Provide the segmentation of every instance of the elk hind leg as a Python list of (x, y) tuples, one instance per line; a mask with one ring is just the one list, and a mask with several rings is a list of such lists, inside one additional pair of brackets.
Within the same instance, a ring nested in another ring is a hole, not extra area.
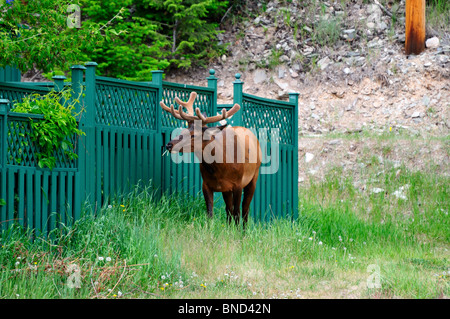
[(236, 225), (239, 225), (240, 219), (240, 208), (242, 197), (242, 188), (240, 188), (238, 189), (233, 191), (233, 217)]
[(251, 202), (255, 192), (257, 179), (258, 179), (258, 171), (257, 173), (252, 180), (244, 189), (244, 195), (242, 207), (242, 214), (244, 229), (246, 224), (247, 223), (250, 205)]

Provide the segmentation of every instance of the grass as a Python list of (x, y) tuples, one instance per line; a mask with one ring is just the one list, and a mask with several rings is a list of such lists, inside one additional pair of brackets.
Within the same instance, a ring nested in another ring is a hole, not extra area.
[(426, 20), (429, 25), (438, 31), (445, 33), (449, 32), (448, 26), (450, 22), (450, 3), (446, 0), (431, 0), (427, 2), (426, 15)]
[[(223, 209), (217, 209), (214, 219), (208, 219), (204, 211), (203, 197), (193, 199), (183, 195), (173, 195), (157, 201), (150, 189), (136, 191), (102, 209), (97, 217), (86, 216), (73, 225), (53, 232), (49, 238), (38, 238), (32, 243), (21, 229), (13, 228), (1, 235), (0, 264), (0, 298), (289, 298), (437, 298), (448, 297), (450, 293), (449, 228), (449, 177), (427, 172), (412, 172), (401, 166), (399, 175), (397, 169), (386, 167), (381, 175), (373, 166), (364, 172), (368, 184), (365, 192), (356, 187), (352, 176), (346, 176), (338, 166), (329, 172), (322, 181), (311, 183), (299, 191), (299, 218), (293, 222), (281, 219), (265, 224), (251, 222), (245, 233), (233, 226), (227, 225)], [(404, 199), (394, 196), (395, 191), (406, 185)], [(368, 281), (381, 283), (381, 288), (368, 288)], [(369, 191), (374, 187), (384, 188), (384, 192), (375, 194)]]

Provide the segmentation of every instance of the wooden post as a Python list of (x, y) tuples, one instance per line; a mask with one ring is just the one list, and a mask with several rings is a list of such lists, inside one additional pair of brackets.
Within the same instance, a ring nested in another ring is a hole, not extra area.
[(293, 92), (289, 94), (289, 102), (294, 104), (294, 120), (292, 118), (293, 126), (294, 149), (292, 162), (294, 163), (291, 169), (294, 170), (292, 187), (293, 189), (293, 195), (292, 199), (293, 205), (292, 219), (295, 221), (298, 217), (298, 103), (299, 93)]
[[(153, 169), (154, 175), (153, 186), (159, 189), (157, 193), (158, 196), (162, 196), (163, 192), (163, 187), (168, 185), (164, 185), (164, 176), (163, 172), (164, 168), (164, 164), (162, 156), (164, 142), (162, 128), (162, 114), (163, 110), (160, 108), (159, 104), (163, 99), (163, 78), (164, 72), (161, 70), (152, 71), (152, 83), (158, 86), (158, 94), (156, 103), (155, 107), (156, 123), (156, 131), (154, 147), (153, 153), (154, 155), (154, 167), (149, 169), (151, 172)], [(144, 165), (148, 165), (148, 163), (144, 163)]]
[(241, 126), (242, 124), (243, 113), (244, 109), (243, 102), (243, 87), (244, 81), (240, 80), (241, 76), (238, 72), (235, 75), (235, 80), (233, 83), (233, 101), (234, 105), (235, 103), (239, 104), (241, 108), (240, 112), (236, 113), (233, 117), (234, 126)]
[[(10, 103), (8, 99), (0, 99), (0, 137), (1, 141), (0, 146), (0, 170), (1, 174), (0, 185), (0, 201), (3, 201), (0, 204), (0, 231), (5, 230), (10, 226), (10, 222), (5, 222), (8, 220), (7, 211), (7, 180), (6, 176), (7, 172), (6, 168), (7, 160), (7, 140), (8, 136), (7, 123), (7, 118), (9, 111), (10, 107)], [(10, 208), (14, 206), (13, 203), (9, 203)]]
[(217, 79), (215, 76), (215, 71), (214, 69), (210, 69), (209, 72), (210, 76), (208, 77), (207, 78), (208, 87), (214, 89), (213, 99), (211, 102), (211, 109), (209, 110), (212, 117), (213, 116), (217, 114)]
[(61, 75), (56, 75), (51, 78), (54, 80), (54, 86), (55, 90), (59, 92), (63, 90), (64, 88), (64, 81), (66, 78), (65, 76)]
[(405, 51), (406, 55), (412, 54), (420, 54), (425, 48), (425, 7), (426, 5), (425, 0), (406, 0), (406, 12), (405, 47)]
[[(80, 216), (82, 203), (84, 203), (87, 198), (86, 185), (87, 185), (86, 174), (86, 166), (90, 164), (86, 160), (86, 139), (90, 136), (79, 136), (76, 146), (76, 152), (78, 156), (78, 173), (79, 179), (77, 185), (74, 207), (75, 215), (74, 213), (75, 220)], [(85, 67), (81, 65), (75, 65), (71, 67), (72, 76), (71, 74), (72, 82), (72, 98), (78, 100), (75, 112), (78, 114), (83, 111), (79, 121), (79, 128), (87, 134), (84, 127), (85, 121), (83, 91), (83, 78)], [(50, 203), (50, 207), (54, 207), (54, 203)], [(51, 225), (50, 223), (50, 229), (53, 229)], [(53, 174), (52, 176), (52, 184), (53, 182)]]
[(85, 81), (84, 112), (82, 116), (81, 126), (86, 135), (83, 140), (84, 142), (84, 149), (81, 147), (80, 151), (85, 152), (85, 172), (86, 176), (85, 181), (85, 187), (86, 195), (94, 210), (94, 213), (97, 213), (102, 204), (101, 201), (101, 187), (100, 174), (97, 169), (96, 144), (98, 142), (98, 148), (100, 148), (100, 139), (97, 135), (95, 124), (96, 110), (95, 99), (96, 101), (96, 80), (95, 69), (98, 64), (95, 62), (87, 62), (85, 65)]

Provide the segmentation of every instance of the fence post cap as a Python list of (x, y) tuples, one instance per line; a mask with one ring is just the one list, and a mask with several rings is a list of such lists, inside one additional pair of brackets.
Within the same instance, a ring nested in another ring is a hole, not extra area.
[(90, 62), (85, 63), (85, 66), (96, 66), (99, 64), (93, 61), (92, 61)]
[(210, 69), (209, 72), (210, 75), (213, 76), (215, 75), (215, 70), (214, 69)]
[(74, 69), (78, 69), (85, 70), (86, 68), (85, 66), (81, 65), (74, 65), (69, 68)]
[(9, 106), (10, 101), (7, 99), (0, 99), (0, 113), (8, 113), (10, 108), (10, 104)]
[(164, 73), (164, 71), (160, 70), (153, 70), (150, 72), (155, 73)]
[(67, 79), (66, 76), (62, 75), (56, 75), (52, 76), (52, 79), (55, 80), (63, 80)]
[(244, 82), (240, 80), (241, 76), (241, 75), (240, 73), (236, 73), (235, 75), (235, 79), (237, 79), (232, 83), (242, 83)]

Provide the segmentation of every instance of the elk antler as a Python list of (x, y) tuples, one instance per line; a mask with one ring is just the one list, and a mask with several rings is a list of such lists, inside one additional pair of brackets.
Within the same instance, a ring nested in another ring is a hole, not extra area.
[(180, 105), (184, 107), (188, 110), (188, 114), (190, 115), (194, 115), (193, 106), (195, 100), (197, 96), (197, 93), (195, 92), (191, 92), (189, 99), (187, 102), (182, 101), (177, 97), (175, 97), (175, 101)]
[(178, 110), (175, 110), (173, 104), (169, 107), (165, 105), (163, 101), (162, 102), (161, 100), (160, 105), (162, 108), (164, 110), (170, 113), (176, 118), (180, 120), (184, 120), (180, 115)]
[[(225, 108), (222, 110), (222, 114), (210, 117), (206, 117), (201, 113), (199, 108), (197, 106), (195, 112), (198, 116), (194, 116), (193, 105), (194, 101), (197, 96), (197, 92), (191, 92), (189, 100), (186, 102), (181, 101), (178, 97), (175, 97), (175, 100), (180, 106), (178, 110), (174, 109), (173, 104), (169, 109), (161, 100), (160, 104), (162, 108), (166, 111), (171, 113), (175, 118), (183, 120), (190, 121), (201, 120), (203, 124), (207, 124), (217, 122), (225, 119), (230, 117), (236, 113), (240, 108), (239, 104), (235, 104), (228, 112)], [(183, 112), (183, 106), (187, 109), (188, 113)]]
[[(197, 96), (197, 92), (191, 92), (189, 100), (186, 102), (181, 101), (178, 97), (175, 97), (175, 101), (180, 105), (187, 108), (189, 116), (194, 114), (193, 108), (193, 104)], [(161, 101), (159, 105), (163, 108), (162, 109), (170, 113), (176, 118), (180, 120), (186, 120), (180, 116), (180, 114), (179, 110), (175, 110), (172, 104), (170, 108)]]
[(235, 104), (228, 112), (224, 107), (222, 110), (222, 114), (210, 117), (206, 117), (201, 114), (199, 109), (197, 108), (196, 110), (197, 116), (201, 119), (203, 124), (207, 124), (217, 122), (228, 118), (235, 114), (240, 108), (240, 104)]

